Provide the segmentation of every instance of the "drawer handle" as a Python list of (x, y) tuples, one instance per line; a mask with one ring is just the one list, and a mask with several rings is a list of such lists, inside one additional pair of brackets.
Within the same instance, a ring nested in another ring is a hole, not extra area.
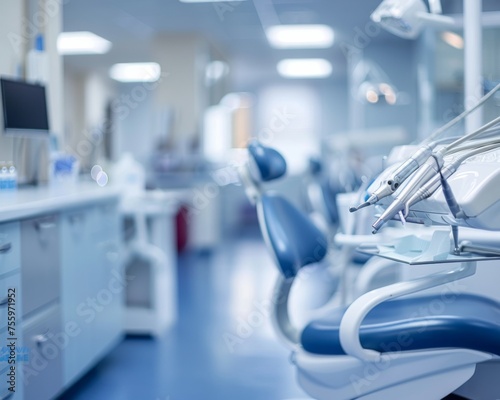
[(7, 394), (3, 395), (0, 399), (1, 400), (7, 400), (12, 398), (14, 394), (14, 392), (10, 392)]
[(34, 336), (34, 338), (33, 339), (39, 348), (45, 343), (49, 340), (49, 339), (46, 334), (41, 334)]
[(46, 230), (55, 228), (56, 226), (55, 222), (36, 222), (35, 225), (37, 230)]
[(0, 307), (3, 307), (7, 305), (9, 301), (9, 299), (10, 298), (6, 297), (0, 301)]
[(0, 254), (2, 254), (6, 253), (10, 251), (12, 247), (12, 243), (7, 243), (0, 246)]

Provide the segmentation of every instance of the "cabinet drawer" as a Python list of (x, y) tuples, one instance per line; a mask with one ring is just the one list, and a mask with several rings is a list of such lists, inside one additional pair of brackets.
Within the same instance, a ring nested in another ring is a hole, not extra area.
[(23, 325), (23, 340), (24, 346), (29, 349), (29, 364), (25, 370), (23, 378), (24, 382), (24, 391), (26, 399), (48, 400), (54, 398), (62, 389), (62, 360), (64, 349), (64, 345), (56, 339), (63, 333), (59, 306), (54, 306), (48, 310), (38, 313)]
[(23, 221), (21, 224), (21, 238), (22, 248), (26, 250), (21, 252), (21, 274), (23, 301), (23, 311), (24, 315), (28, 314), (37, 309), (59, 298), (60, 294), (60, 255), (59, 224), (57, 216), (49, 216)]
[(19, 324), (21, 320), (22, 311), (20, 306), (21, 302), (20, 277), (20, 273), (15, 273), (9, 276), (0, 278), (0, 329), (4, 329), (7, 325), (8, 303), (8, 290), (13, 289), (15, 290), (13, 299), (14, 298), (15, 302), (13, 305), (15, 308), (16, 316), (16, 320)]
[(0, 275), (20, 268), (20, 257), (21, 253), (20, 248), (20, 226), (18, 222), (14, 222), (12, 223), (0, 224)]

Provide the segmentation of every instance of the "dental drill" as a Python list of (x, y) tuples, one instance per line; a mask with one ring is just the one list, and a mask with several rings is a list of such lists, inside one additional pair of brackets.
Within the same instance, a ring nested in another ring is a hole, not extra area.
[[(451, 162), (444, 165), (441, 170), (439, 175), (434, 176), (408, 199), (404, 206), (403, 215), (406, 218), (409, 214), (410, 208), (419, 202), (428, 198), (435, 193), (436, 190), (440, 187), (442, 179), (446, 180), (453, 175), (461, 164), (471, 157), (479, 154), (498, 149), (500, 146), (500, 141), (497, 141), (496, 143), (473, 150), (457, 158)], [(461, 217), (458, 213), (457, 218)]]
[[(388, 221), (394, 218), (397, 214), (401, 212), (404, 219), (408, 216), (410, 207), (419, 201), (429, 197), (436, 191), (439, 186), (443, 187), (443, 192), (453, 214), (454, 211), (452, 207), (453, 202), (451, 190), (446, 183), (446, 179), (450, 177), (466, 159), (480, 153), (496, 149), (500, 146), (500, 140), (493, 141), (488, 145), (477, 148), (448, 164), (443, 166), (444, 162), (443, 157), (444, 153), (443, 149), (433, 154), (419, 169), (412, 177), (406, 186), (401, 191), (373, 225), (373, 233), (377, 233), (380, 228)], [(460, 218), (459, 210), (457, 210), (457, 215), (453, 215)]]
[[(429, 158), (436, 147), (451, 139), (433, 140), (481, 106), (500, 89), (500, 84), (498, 84), (475, 105), (469, 109), (466, 110), (458, 116), (434, 132), (423, 142), (421, 147), (406, 161), (396, 169), (390, 178), (381, 182), (379, 188), (373, 192), (367, 200), (357, 206), (350, 207), (349, 211), (354, 212), (362, 208), (375, 204), (384, 198), (394, 193), (408, 177), (420, 167)], [(468, 135), (459, 139), (460, 140), (466, 138)]]

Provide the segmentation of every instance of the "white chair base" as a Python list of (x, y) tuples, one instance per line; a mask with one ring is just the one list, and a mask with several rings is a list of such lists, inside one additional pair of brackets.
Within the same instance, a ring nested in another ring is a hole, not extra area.
[(374, 400), (422, 400), (439, 400), (451, 393), (461, 386), (473, 376), (477, 363), (486, 362), (494, 357), (490, 354), (464, 349), (444, 349), (438, 350), (412, 351), (385, 353), (379, 362), (365, 362), (350, 356), (325, 356), (312, 354), (301, 350), (296, 351), (293, 360), (298, 370), (298, 379), (301, 386), (309, 395), (319, 400), (349, 400), (353, 399)]

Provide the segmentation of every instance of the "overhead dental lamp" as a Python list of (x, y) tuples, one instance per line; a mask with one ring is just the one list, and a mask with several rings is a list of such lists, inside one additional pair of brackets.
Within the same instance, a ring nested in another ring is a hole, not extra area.
[(441, 15), (442, 10), (440, 0), (429, 0), (430, 12), (423, 0), (384, 0), (371, 15), (371, 19), (382, 26), (383, 28), (397, 36), (407, 39), (415, 39), (420, 33), (425, 26), (432, 25), (440, 27), (454, 25), (454, 20), (450, 17)]
[(366, 104), (374, 104), (379, 103), (384, 99), (386, 104), (393, 105), (397, 103), (399, 93), (396, 87), (391, 82), (389, 78), (379, 65), (370, 60), (364, 59), (359, 61), (352, 72), (353, 89), (352, 94), (359, 102)]

